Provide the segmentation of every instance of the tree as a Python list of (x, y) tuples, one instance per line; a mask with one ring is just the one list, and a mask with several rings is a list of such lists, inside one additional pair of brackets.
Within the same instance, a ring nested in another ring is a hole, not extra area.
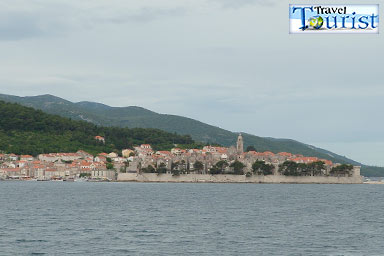
[(252, 166), (252, 169), (255, 174), (262, 175), (269, 175), (273, 174), (273, 172), (274, 166), (271, 164), (266, 164), (265, 161), (259, 160), (258, 160), (254, 162)]
[(337, 166), (336, 166), (331, 169), (330, 174), (338, 176), (341, 175), (351, 175), (351, 170), (353, 170), (353, 166), (349, 164), (342, 164)]
[(222, 174), (222, 170), (215, 165), (213, 166), (209, 169), (209, 173), (212, 175)]
[(314, 162), (306, 164), (307, 163), (298, 163), (291, 161), (285, 161), (283, 164), (279, 165), (279, 172), (287, 176), (315, 176), (322, 175), (325, 168), (325, 163), (321, 161)]
[(156, 172), (155, 168), (151, 165), (149, 165), (145, 168), (142, 168), (142, 172), (147, 173), (155, 173)]
[(315, 161), (317, 162), (309, 163), (307, 166), (313, 177), (314, 176), (318, 176), (322, 174), (323, 174), (323, 170), (325, 169), (325, 163), (322, 161)]
[(172, 162), (171, 167), (171, 171), (178, 168), (179, 163), (177, 160), (176, 162)]
[[(6, 103), (0, 100), (0, 148), (7, 153), (14, 153), (18, 155), (25, 154), (35, 155), (54, 152), (75, 152), (81, 149), (94, 155), (104, 152), (120, 152), (121, 149), (131, 148), (135, 145), (146, 144), (151, 144), (155, 150), (170, 150), (175, 143), (182, 147), (187, 147), (198, 146), (199, 143), (194, 142), (190, 136), (170, 133), (156, 129), (148, 128), (137, 128), (103, 127), (84, 121), (77, 121), (62, 117), (45, 113), (41, 111), (11, 103)], [(107, 144), (100, 143), (94, 139), (96, 135), (101, 135), (108, 138)]]
[(157, 172), (158, 174), (162, 174), (167, 172), (167, 169), (165, 163), (160, 163), (159, 167), (157, 168)]
[(181, 160), (180, 164), (179, 162), (178, 170), (183, 173), (185, 173), (187, 168), (187, 166), (185, 160)]
[(114, 165), (113, 164), (108, 162), (107, 164), (106, 162), (106, 168), (109, 170), (114, 168)]
[(171, 169), (172, 176), (180, 176), (180, 171), (177, 169), (173, 169), (172, 171)]
[(221, 170), (221, 173), (225, 172), (224, 171), (229, 165), (226, 161), (222, 160), (218, 162), (215, 164), (216, 167)]
[(253, 146), (249, 146), (246, 148), (246, 152), (253, 151), (257, 151), (255, 147)]
[(236, 161), (231, 164), (230, 167), (232, 167), (234, 171), (234, 174), (237, 175), (242, 175), (244, 174), (243, 170), (245, 166), (244, 164), (236, 160)]
[(193, 166), (194, 166), (194, 170), (198, 172), (199, 174), (204, 168), (204, 164), (202, 162), (198, 161), (196, 161)]
[(285, 162), (279, 165), (279, 172), (284, 175), (289, 176), (297, 176), (301, 175), (298, 171), (298, 164), (296, 162), (290, 161), (285, 161)]

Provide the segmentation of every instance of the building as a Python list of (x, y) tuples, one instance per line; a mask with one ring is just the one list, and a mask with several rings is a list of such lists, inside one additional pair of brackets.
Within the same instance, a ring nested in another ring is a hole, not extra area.
[(126, 158), (130, 157), (133, 153), (134, 156), (134, 151), (130, 149), (125, 149), (123, 150), (122, 151), (122, 156)]
[(242, 154), (244, 153), (244, 149), (243, 138), (241, 134), (242, 133), (240, 133), (237, 139), (237, 143), (236, 147), (237, 151), (238, 154)]
[(92, 170), (91, 173), (91, 178), (94, 179), (110, 180), (112, 181), (116, 179), (116, 172), (113, 170)]
[(105, 138), (101, 136), (97, 136), (93, 137), (96, 138), (94, 139), (105, 144)]
[(20, 158), (21, 161), (33, 161), (34, 160), (33, 156), (29, 155), (21, 155)]

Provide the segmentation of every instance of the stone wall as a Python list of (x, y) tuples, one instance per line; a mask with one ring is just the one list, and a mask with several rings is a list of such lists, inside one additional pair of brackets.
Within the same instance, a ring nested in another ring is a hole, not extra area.
[(169, 174), (142, 173), (143, 174), (131, 173), (119, 173), (117, 180), (119, 181), (142, 182), (178, 182), (211, 183), (288, 183), (311, 184), (361, 184), (363, 181), (361, 176), (344, 177), (320, 176), (301, 176), (299, 177), (278, 175), (256, 176), (247, 177), (244, 175), (216, 175), (194, 174), (188, 174), (177, 176), (173, 176)]

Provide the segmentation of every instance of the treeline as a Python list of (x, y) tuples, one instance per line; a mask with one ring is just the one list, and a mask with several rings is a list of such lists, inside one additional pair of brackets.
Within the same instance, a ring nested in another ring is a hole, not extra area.
[[(298, 163), (291, 161), (285, 161), (284, 163), (279, 165), (279, 169), (278, 169), (280, 173), (286, 176), (316, 176), (323, 175), (326, 169), (325, 163), (321, 161), (314, 162), (310, 163)], [(329, 173), (334, 176), (347, 175), (352, 175), (353, 166), (349, 164), (342, 164), (337, 166), (332, 167)]]
[[(55, 115), (47, 114), (41, 111), (26, 107), (17, 104), (0, 101), (0, 149), (8, 153), (37, 155), (42, 153), (59, 152), (74, 152), (81, 149), (94, 154), (102, 152), (106, 152), (119, 151), (125, 148), (131, 148), (136, 145), (145, 144), (151, 144), (155, 150), (170, 150), (176, 143), (182, 147), (202, 147), (202, 145), (193, 141), (189, 135), (180, 135), (155, 129), (133, 128), (102, 127), (83, 121), (76, 121)], [(98, 142), (93, 138), (97, 135), (105, 137), (106, 143)]]

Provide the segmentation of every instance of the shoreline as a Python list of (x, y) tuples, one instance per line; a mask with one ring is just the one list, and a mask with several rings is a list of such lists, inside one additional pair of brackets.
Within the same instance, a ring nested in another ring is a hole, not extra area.
[(244, 183), (267, 184), (363, 184), (363, 177), (361, 176), (342, 177), (326, 176), (287, 176), (279, 175), (255, 176), (247, 177), (244, 175), (231, 175), (221, 174), (217, 175), (201, 174), (184, 174), (177, 176), (172, 176), (172, 174), (163, 174), (159, 175), (154, 173), (118, 173), (117, 182), (145, 182), (176, 183)]

